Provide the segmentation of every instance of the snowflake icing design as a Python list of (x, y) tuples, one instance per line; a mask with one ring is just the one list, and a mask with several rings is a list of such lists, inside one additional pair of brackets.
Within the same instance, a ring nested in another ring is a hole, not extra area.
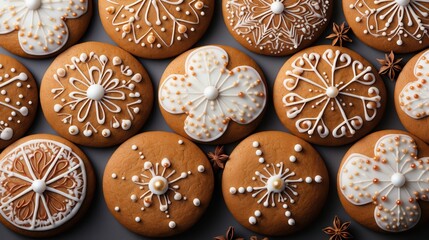
[(65, 20), (78, 18), (87, 12), (88, 0), (0, 0), (0, 34), (8, 34), (14, 31), (18, 31), (18, 41), (23, 51), (28, 54), (37, 56), (51, 54), (55, 53), (65, 46), (69, 37), (69, 32)]
[(426, 51), (419, 59), (416, 63), (414, 69), (414, 74), (417, 80), (409, 82), (401, 91), (399, 95), (399, 103), (401, 108), (406, 114), (412, 118), (416, 119), (420, 119), (429, 116), (429, 86), (428, 88), (429, 74), (428, 70), (429, 68), (429, 51)]
[(429, 201), (428, 197), (429, 187), (429, 157), (418, 158), (418, 148), (413, 138), (407, 135), (397, 134), (384, 135), (379, 139), (374, 148), (374, 158), (360, 154), (354, 153), (347, 158), (340, 171), (339, 184), (342, 193), (349, 202), (355, 205), (364, 205), (372, 203), (376, 205), (374, 212), (374, 217), (377, 224), (382, 230), (393, 232), (399, 232), (408, 230), (415, 226), (419, 221), (421, 213), (418, 200)]
[(162, 84), (159, 91), (159, 102), (163, 109), (172, 114), (182, 114), (184, 113), (188, 115), (184, 124), (184, 129), (189, 136), (199, 141), (206, 142), (215, 140), (222, 136), (227, 129), (229, 121), (233, 121), (242, 124), (247, 124), (255, 120), (262, 112), (265, 106), (266, 100), (266, 89), (259, 74), (254, 68), (247, 66), (239, 66), (230, 71), (226, 67), (228, 64), (228, 54), (221, 48), (213, 46), (199, 48), (190, 53), (185, 64), (186, 75), (171, 74)]
[[(291, 226), (295, 225), (295, 220), (289, 210), (287, 202), (291, 204), (295, 203), (294, 197), (298, 196), (298, 184), (303, 183), (310, 184), (313, 182), (313, 178), (308, 176), (305, 179), (296, 177), (296, 172), (284, 167), (283, 161), (275, 164), (266, 164), (265, 160), (262, 156), (264, 152), (260, 149), (261, 144), (255, 140), (251, 145), (257, 150), (255, 151), (256, 155), (259, 159), (259, 163), (263, 166), (262, 171), (255, 171), (255, 176), (251, 179), (258, 183), (256, 186), (238, 187), (230, 187), (229, 191), (232, 195), (249, 193), (254, 198), (258, 198), (257, 203), (262, 205), (263, 207), (267, 208), (271, 207), (276, 208), (278, 203), (284, 209), (288, 224)], [(262, 212), (260, 210), (256, 210), (253, 215), (249, 217), (249, 223), (253, 225), (257, 224), (258, 218), (262, 216)], [(314, 182), (318, 183), (322, 183), (322, 177), (319, 175), (314, 176)], [(301, 152), (303, 149), (300, 144), (296, 144), (293, 149), (297, 152)], [(291, 163), (295, 163), (297, 158), (292, 155), (290, 158)]]
[[(123, 5), (113, 0), (106, 0), (113, 5), (106, 8), (107, 14), (112, 15), (111, 22), (114, 27), (116, 32), (121, 33), (121, 37), (142, 47), (159, 48), (164, 47), (171, 47), (175, 41), (182, 41), (188, 38), (189, 32), (197, 31), (194, 27), (198, 25), (205, 14), (204, 10), (208, 8), (203, 1), (197, 0), (136, 0), (127, 5)], [(165, 23), (172, 21), (172, 28), (166, 28)]]
[[(292, 70), (288, 70), (283, 85), (289, 92), (283, 98), (283, 102), (287, 110), (287, 117), (291, 119), (299, 118), (294, 125), (300, 133), (307, 133), (310, 137), (316, 133), (322, 138), (326, 137), (330, 134), (331, 130), (324, 120), (326, 114), (333, 115), (337, 115), (341, 121), (332, 131), (332, 137), (339, 138), (345, 136), (352, 136), (361, 128), (365, 121), (371, 121), (377, 116), (377, 109), (381, 106), (380, 101), (379, 89), (372, 85), (377, 81), (370, 66), (365, 66), (357, 60), (352, 60), (351, 56), (338, 50), (327, 49), (322, 56), (317, 53), (304, 54), (292, 62)], [(316, 116), (301, 117), (300, 114), (310, 108), (314, 111), (313, 109), (319, 109)], [(342, 76), (346, 76), (343, 71), (352, 71), (350, 80), (343, 78), (336, 80), (338, 70), (343, 72)], [(347, 116), (348, 109), (357, 108), (362, 115)], [(301, 95), (293, 91), (302, 86), (309, 87), (306, 93)], [(320, 65), (328, 65), (329, 72), (319, 72)], [(355, 105), (351, 102), (357, 100), (362, 104)], [(363, 90), (356, 89), (357, 85)]]
[[(65, 107), (69, 107), (71, 111), (77, 111), (76, 118), (79, 123), (83, 123), (86, 121), (83, 132), (84, 136), (89, 137), (94, 133), (98, 133), (97, 126), (86, 120), (92, 112), (95, 112), (98, 125), (105, 125), (107, 116), (112, 115), (112, 119), (109, 119), (112, 128), (116, 129), (121, 128), (124, 130), (130, 129), (134, 115), (139, 113), (140, 109), (137, 105), (142, 103), (140, 92), (133, 92), (136, 83), (142, 82), (142, 77), (140, 73), (134, 73), (128, 66), (124, 65), (122, 60), (118, 57), (114, 57), (109, 68), (109, 58), (104, 55), (99, 56), (92, 51), (89, 56), (85, 53), (71, 59), (72, 64), (66, 64), (64, 68), (59, 68), (54, 76), (55, 80), (60, 86), (51, 90), (54, 95), (54, 99), (58, 98), (66, 91), (66, 87), (70, 86), (72, 90), (67, 96), (70, 100), (62, 98), (60, 103), (54, 105), (53, 110), (60, 116), (64, 116), (62, 122), (69, 125), (69, 133), (76, 136), (80, 131), (76, 125), (73, 125), (73, 115), (62, 112)], [(126, 104), (127, 116), (120, 121), (118, 119), (123, 110), (118, 104), (120, 102), (130, 102)], [(121, 75), (129, 80), (121, 80), (114, 77), (115, 73), (113, 68), (117, 68)], [(103, 137), (108, 137), (112, 134), (109, 128), (104, 128), (101, 133)], [(67, 71), (72, 72), (77, 72), (80, 76), (67, 78)], [(65, 78), (69, 82), (63, 84), (61, 80)]]
[(375, 3), (376, 7), (372, 8), (367, 4), (368, 0), (356, 0), (355, 3), (349, 5), (349, 8), (356, 11), (359, 15), (355, 19), (356, 22), (366, 24), (366, 29), (364, 30), (364, 34), (369, 34), (375, 37), (386, 37), (389, 41), (396, 40), (396, 44), (400, 46), (403, 44), (403, 38), (412, 38), (420, 43), (429, 36), (428, 33), (429, 22), (428, 18), (429, 12), (429, 6), (426, 0), (379, 0), (371, 1), (371, 5)]
[(21, 229), (32, 231), (44, 231), (53, 229), (58, 227), (70, 220), (79, 210), (82, 203), (85, 198), (87, 181), (84, 163), (80, 157), (73, 152), (71, 148), (58, 142), (50, 140), (33, 140), (22, 144), (15, 148), (0, 161), (0, 214), (11, 224)]
[(330, 3), (329, 1), (319, 0), (295, 0), (291, 1), (287, 0), (228, 0), (226, 6), (228, 13), (228, 19), (233, 31), (244, 38), (248, 44), (261, 50), (267, 49), (274, 54), (280, 53), (286, 49), (293, 50), (299, 48), (303, 40), (310, 40), (314, 38), (317, 31), (327, 23), (327, 13)]

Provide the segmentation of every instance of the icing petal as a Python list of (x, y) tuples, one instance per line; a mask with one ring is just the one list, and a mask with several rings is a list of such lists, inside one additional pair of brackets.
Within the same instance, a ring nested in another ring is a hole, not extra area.
[(25, 2), (23, 1), (18, 1), (0, 0), (0, 34), (6, 34), (12, 32), (16, 30), (15, 26), (19, 26), (20, 24), (21, 18), (25, 15), (26, 11), (20, 10), (25, 7)]
[(222, 72), (222, 70), (227, 71), (227, 69), (225, 68), (229, 61), (227, 52), (220, 47), (212, 46), (208, 46), (206, 47), (202, 47), (195, 50), (188, 55), (185, 65), (186, 67), (185, 71), (189, 76), (193, 76), (201, 82), (209, 82), (205, 85), (213, 85), (219, 76), (219, 71)]
[(184, 113), (186, 109), (188, 109), (187, 105), (190, 100), (195, 99), (199, 95), (192, 96), (192, 99), (188, 93), (187, 84), (190, 83), (189, 78), (185, 78), (183, 75), (173, 74), (168, 77), (162, 84), (159, 90), (159, 100), (160, 104), (163, 108), (165, 110), (170, 113), (175, 114), (179, 114)]

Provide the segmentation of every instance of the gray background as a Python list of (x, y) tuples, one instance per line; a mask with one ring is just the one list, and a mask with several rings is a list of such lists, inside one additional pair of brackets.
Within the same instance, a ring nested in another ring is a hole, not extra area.
[[(96, 174), (98, 184), (92, 207), (83, 220), (71, 230), (56, 237), (55, 239), (147, 239), (129, 232), (115, 220), (106, 207), (103, 197), (101, 185), (103, 172), (108, 159), (116, 148), (100, 149), (81, 147), (92, 161)], [(322, 214), (316, 217), (308, 216), (316, 220), (303, 231), (287, 237), (287, 239), (329, 239), (328, 235), (324, 234), (321, 229), (332, 224), (332, 220), (335, 215), (339, 215), (342, 220), (351, 220), (342, 207), (339, 201), (336, 190), (336, 174), (343, 155), (350, 145), (332, 148), (315, 146), (325, 160), (332, 181), (328, 200)], [(170, 239), (211, 239), (215, 236), (224, 234), (228, 226), (234, 226), (239, 236), (248, 237), (254, 234), (235, 221), (225, 206), (220, 189), (221, 181), (221, 176), (219, 173), (216, 177), (216, 185), (213, 200), (207, 212), (195, 226), (185, 233)], [(208, 31), (196, 46), (211, 44), (220, 44), (232, 46), (251, 56), (262, 68), (268, 81), (270, 94), (277, 73), (288, 57), (267, 57), (251, 53), (237, 43), (229, 33), (223, 21), (221, 9), (221, 0), (217, 0), (214, 18)], [(372, 232), (352, 220), (351, 233), (358, 239), (421, 239), (423, 234), (428, 234), (429, 230), (422, 227), (400, 234), (384, 234)], [(388, 105), (385, 115), (376, 130), (387, 129), (404, 129), (399, 121), (393, 106), (393, 92), (395, 83), (384, 79), (388, 94)], [(99, 41), (114, 44), (104, 31), (99, 18), (97, 7), (98, 0), (94, 0), (94, 16), (88, 31), (80, 42)], [(140, 60), (149, 73), (156, 90), (159, 80), (166, 66), (173, 59), (161, 60)], [(345, 45), (358, 52), (378, 68), (377, 58), (383, 58), (384, 54), (365, 45), (352, 36), (354, 43)], [(46, 69), (54, 59), (40, 60), (31, 60), (17, 57), (34, 75), (39, 84)], [(267, 112), (262, 123), (256, 131), (273, 130), (287, 131), (280, 123), (276, 115), (270, 100)], [(157, 130), (171, 131), (166, 124), (161, 115), (158, 105), (156, 104), (150, 118), (141, 132)], [(56, 134), (54, 130), (49, 126), (40, 109), (37, 118), (28, 134), (41, 133), (47, 133)], [(19, 239), (27, 239), (8, 230), (0, 224), (0, 240)], [(344, 21), (340, 0), (334, 0), (334, 13), (332, 21), (339, 23)], [(314, 45), (327, 44), (332, 42), (324, 38), (331, 32), (331, 23), (327, 30)], [(200, 145), (204, 151), (212, 151), (215, 147)], [(227, 154), (234, 148), (235, 144), (226, 145)], [(414, 54), (401, 55), (405, 62)], [(0, 53), (12, 55), (1, 48)], [(269, 238), (273, 239), (286, 239), (284, 238)]]

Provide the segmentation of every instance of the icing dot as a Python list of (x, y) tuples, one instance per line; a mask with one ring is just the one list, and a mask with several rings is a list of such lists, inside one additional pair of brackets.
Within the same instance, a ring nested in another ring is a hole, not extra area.
[(130, 199), (134, 202), (138, 201), (137, 200), (137, 196), (133, 194), (134, 195), (131, 195)]
[(110, 130), (108, 129), (103, 129), (102, 134), (103, 137), (109, 137), (111, 134)]
[(194, 198), (193, 201), (194, 206), (200, 206), (201, 203), (199, 199), (198, 198)]
[(40, 8), (42, 3), (42, 0), (25, 0), (25, 6), (30, 10), (36, 10)]
[(306, 183), (311, 183), (312, 182), (312, 178), (310, 177), (306, 177), (305, 180)]
[(140, 221), (141, 223), (141, 218), (140, 217), (136, 217), (135, 220), (135, 222), (139, 223)]
[(114, 179), (118, 178), (117, 177), (117, 174), (114, 173), (110, 176)]
[(256, 218), (254, 216), (250, 216), (252, 217), (249, 217), (249, 222), (251, 225), (255, 225), (257, 222)]
[(132, 145), (131, 148), (133, 150), (137, 150), (139, 148), (135, 145)]
[(296, 162), (297, 158), (296, 157), (292, 155), (292, 156), (289, 157), (289, 161), (293, 163)]
[(246, 189), (247, 192), (252, 192), (253, 190), (254, 189), (250, 186), (249, 185)]
[(133, 175), (135, 176), (132, 176), (132, 181), (134, 182), (138, 182), (139, 181), (139, 177), (137, 175)]
[(260, 158), (259, 159), (259, 163), (264, 163), (265, 161), (266, 160), (262, 157)]
[(235, 189), (237, 188), (231, 187), (229, 191), (230, 191), (231, 194), (236, 194), (237, 190)]
[(252, 143), (252, 146), (256, 148), (259, 147), (259, 142), (255, 141)]
[(331, 86), (332, 87), (328, 87), (326, 90), (326, 95), (330, 98), (336, 98), (339, 93), (339, 91), (337, 87)]
[(79, 132), (79, 130), (77, 126), (73, 125), (71, 126), (70, 126), (68, 130), (70, 135), (77, 135)]
[(286, 211), (285, 214), (286, 217), (290, 217), (291, 216), (291, 212), (290, 211)]
[(200, 172), (201, 173), (205, 171), (205, 169), (203, 165), (199, 165), (197, 169), (199, 173)]
[(254, 213), (254, 214), (256, 217), (260, 217), (261, 216), (261, 212), (258, 210), (257, 209)]
[(104, 93), (105, 93), (103, 86), (102, 86), (98, 84), (93, 84), (88, 88), (86, 93), (88, 98), (92, 100), (99, 101), (104, 97)]
[(262, 155), (262, 151), (258, 149), (259, 150), (255, 150), (257, 151), (255, 152), (257, 156), (261, 156)]
[(273, 12), (271, 13), (277, 14), (281, 14), (284, 10), (284, 6), (282, 2), (276, 1), (271, 4), (270, 9)]
[(245, 192), (245, 188), (243, 187), (239, 187), (238, 192), (240, 193), (244, 193)]
[(176, 223), (174, 221), (170, 221), (168, 225), (171, 229), (174, 229), (176, 227)]
[(295, 225), (295, 220), (293, 219), (289, 219), (288, 222), (289, 225), (291, 226)]
[(120, 209), (117, 205), (114, 209), (114, 211), (119, 212), (120, 210)]
[(183, 140), (179, 140), (178, 143), (180, 145), (181, 145), (185, 142)]
[(400, 173), (396, 173), (391, 176), (391, 181), (394, 186), (400, 188), (398, 187), (402, 187), (406, 182), (406, 179), (404, 175)]
[(401, 6), (405, 6), (409, 4), (410, 2), (410, 0), (395, 0), (397, 4)]
[(317, 177), (316, 175), (314, 179), (316, 183), (321, 183), (322, 181), (322, 177), (319, 175), (317, 175)]
[(34, 180), (31, 186), (32, 190), (36, 193), (41, 194), (45, 192), (47, 186), (46, 185), (45, 181), (43, 180)]
[(209, 100), (213, 100), (217, 98), (219, 94), (218, 88), (217, 90), (214, 86), (209, 86), (205, 88), (203, 93), (205, 97)]
[(294, 150), (297, 152), (301, 152), (302, 150), (302, 146), (300, 144), (296, 144), (294, 147)]

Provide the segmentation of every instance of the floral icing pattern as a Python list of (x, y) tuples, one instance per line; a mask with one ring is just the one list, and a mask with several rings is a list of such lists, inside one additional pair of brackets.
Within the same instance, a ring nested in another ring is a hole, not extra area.
[[(286, 71), (286, 78), (282, 84), (288, 92), (283, 98), (283, 102), (286, 108), (286, 113), (288, 118), (293, 119), (297, 118), (295, 125), (297, 130), (301, 133), (307, 133), (310, 137), (315, 134), (322, 138), (327, 138), (331, 133), (334, 138), (340, 138), (344, 136), (352, 136), (363, 126), (364, 122), (373, 120), (377, 114), (377, 110), (381, 105), (380, 103), (381, 99), (378, 88), (373, 86), (377, 79), (373, 73), (371, 66), (364, 66), (360, 61), (352, 59), (350, 55), (339, 50), (328, 49), (321, 55), (315, 52), (309, 53), (305, 53), (294, 60), (292, 64), (292, 70)], [(337, 126), (328, 126), (323, 119), (328, 115), (333, 118), (335, 117), (342, 120)], [(301, 87), (309, 88), (307, 91), (300, 96), (295, 90)], [(329, 72), (319, 72), (321, 64), (328, 66)], [(311, 111), (316, 114), (313, 116), (302, 116), (304, 111)], [(350, 77), (345, 79), (345, 71), (351, 72)], [(338, 71), (342, 72), (342, 77), (338, 79)], [(356, 109), (359, 111), (350, 111), (350, 109)], [(347, 115), (355, 112), (350, 116)]]
[[(305, 184), (318, 183), (316, 184), (322, 183), (323, 178), (319, 175), (314, 176), (314, 178), (308, 176), (303, 179), (296, 170), (292, 170), (286, 167), (284, 162), (279, 162), (275, 164), (267, 164), (261, 149), (261, 145), (258, 141), (254, 141), (252, 145), (255, 149), (255, 154), (261, 166), (255, 173), (255, 176), (251, 179), (256, 182), (254, 186), (248, 186), (230, 187), (229, 191), (231, 195), (244, 194), (251, 194), (252, 197), (256, 199), (257, 203), (266, 208), (278, 208), (284, 211), (285, 218), (290, 226), (294, 226), (296, 223), (292, 213), (289, 209), (288, 204), (296, 204), (296, 197), (299, 195), (298, 190), (299, 184)], [(258, 224), (258, 219), (262, 216), (262, 211), (256, 210), (249, 218), (249, 223), (252, 225)], [(303, 147), (299, 144), (294, 144), (294, 152), (303, 152)], [(292, 164), (296, 163), (296, 157), (292, 155), (289, 159)]]
[[(106, 0), (112, 5), (105, 9), (108, 15), (112, 16), (107, 18), (111, 20), (111, 24), (115, 27), (115, 31), (121, 34), (122, 38), (128, 41), (145, 48), (154, 48), (171, 47), (175, 41), (185, 41), (188, 37), (190, 33), (196, 31), (195, 27), (202, 21), (205, 15), (205, 11), (208, 7), (203, 1), (197, 0), (141, 0), (125, 1), (130, 4), (124, 5), (114, 0)], [(166, 27), (167, 24), (172, 27)]]
[(375, 205), (374, 210), (374, 217), (377, 224), (381, 229), (391, 232), (399, 232), (408, 230), (415, 226), (419, 221), (421, 213), (420, 207), (418, 203), (419, 200), (428, 201), (429, 181), (429, 157), (418, 158), (418, 147), (413, 138), (407, 135), (399, 134), (389, 134), (380, 138), (375, 145), (374, 150), (374, 156), (367, 156), (355, 153), (351, 154), (345, 161), (340, 171), (339, 184), (342, 193), (347, 200), (351, 203), (358, 206), (372, 203)]
[(419, 59), (416, 63), (414, 69), (414, 74), (417, 80), (409, 82), (401, 91), (399, 95), (399, 103), (401, 108), (406, 114), (412, 118), (417, 119), (426, 118), (429, 114), (429, 88), (428, 83), (429, 79), (428, 75), (429, 61), (429, 51), (426, 51)]
[(39, 139), (26, 142), (20, 145), (8, 153), (0, 162), (0, 213), (8, 222), (21, 229), (32, 231), (44, 231), (53, 229), (58, 227), (70, 220), (79, 210), (82, 203), (85, 198), (87, 184), (85, 168), (82, 159), (67, 146), (61, 143), (50, 140), (42, 140)]
[(398, 46), (403, 45), (403, 38), (409, 38), (414, 39), (417, 43), (421, 44), (424, 39), (428, 37), (429, 19), (428, 20), (429, 9), (429, 5), (426, 0), (378, 0), (374, 1), (362, 0), (356, 0), (348, 7), (358, 14), (355, 20), (358, 23), (365, 24), (366, 26), (363, 34), (368, 34), (374, 37), (383, 37), (388, 39), (388, 41), (395, 41)]
[(266, 89), (260, 75), (254, 68), (247, 66), (238, 66), (231, 70), (225, 69), (229, 61), (227, 52), (219, 47), (211, 46), (199, 48), (190, 53), (187, 58), (185, 65), (186, 75), (173, 74), (167, 77), (160, 87), (159, 94), (159, 101), (162, 108), (166, 111), (172, 114), (188, 114), (184, 124), (184, 129), (187, 134), (194, 139), (204, 142), (212, 141), (221, 137), (226, 130), (230, 121), (233, 121), (240, 124), (248, 124), (255, 120), (262, 112), (266, 103)]
[[(136, 73), (128, 66), (124, 64), (121, 58), (115, 57), (110, 61), (108, 57), (104, 55), (99, 56), (92, 51), (89, 55), (83, 53), (78, 57), (72, 57), (71, 64), (66, 64), (64, 68), (58, 68), (53, 77), (58, 84), (57, 88), (52, 89), (53, 99), (61, 101), (53, 106), (53, 110), (61, 117), (63, 123), (69, 125), (69, 134), (74, 135), (81, 133), (85, 136), (88, 137), (98, 133), (99, 125), (102, 129), (101, 133), (103, 137), (110, 137), (112, 129), (129, 130), (135, 115), (139, 113), (142, 102), (141, 96), (138, 91), (134, 91), (137, 84), (143, 80), (141, 73)], [(96, 118), (95, 122), (89, 121), (90, 116), (95, 114)], [(120, 107), (126, 103), (126, 110)]]
[(330, 6), (330, 1), (320, 0), (295, 0), (291, 1), (287, 0), (229, 0), (226, 2), (227, 18), (232, 30), (245, 39), (249, 45), (261, 50), (267, 49), (273, 54), (277, 54), (281, 53), (285, 50), (291, 50), (298, 49), (303, 41), (314, 39), (318, 31), (328, 22), (327, 13)]
[(67, 42), (69, 37), (69, 32), (67, 27), (66, 20), (78, 18), (87, 12), (88, 4), (88, 0), (58, 0), (54, 1), (50, 0), (0, 0), (0, 34), (8, 34), (14, 31), (18, 31), (18, 40), (21, 47), (24, 52), (30, 55), (38, 56), (52, 54), (63, 48)]

